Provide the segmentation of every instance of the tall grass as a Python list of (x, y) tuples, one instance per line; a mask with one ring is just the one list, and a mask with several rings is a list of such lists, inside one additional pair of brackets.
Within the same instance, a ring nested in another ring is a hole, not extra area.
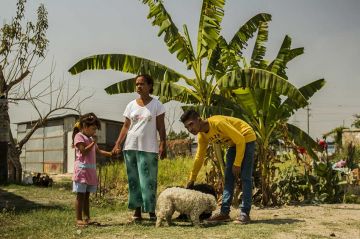
[[(100, 195), (111, 196), (117, 197), (126, 201), (127, 199), (127, 195), (128, 185), (127, 181), (126, 168), (124, 162), (116, 161), (104, 165), (98, 168), (98, 172), (99, 178), (99, 187), (98, 187)], [(187, 181), (193, 164), (193, 158), (185, 157), (186, 158), (167, 159), (159, 160), (158, 171), (158, 193), (162, 192), (166, 187), (175, 186), (186, 186)], [(201, 182), (205, 181), (205, 175), (206, 169), (202, 169), (199, 174), (197, 181)]]

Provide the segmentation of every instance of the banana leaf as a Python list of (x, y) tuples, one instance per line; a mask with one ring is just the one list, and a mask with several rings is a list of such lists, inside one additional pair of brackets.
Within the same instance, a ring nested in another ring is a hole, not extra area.
[(152, 76), (154, 80), (163, 81), (161, 80), (172, 81), (177, 81), (181, 78), (186, 79), (186, 77), (179, 73), (159, 63), (143, 58), (136, 56), (124, 54), (103, 54), (99, 55), (94, 55), (83, 59), (79, 61), (69, 69), (69, 72), (74, 75), (82, 72), (86, 70), (115, 70), (128, 73), (138, 74), (142, 74), (146, 73)]

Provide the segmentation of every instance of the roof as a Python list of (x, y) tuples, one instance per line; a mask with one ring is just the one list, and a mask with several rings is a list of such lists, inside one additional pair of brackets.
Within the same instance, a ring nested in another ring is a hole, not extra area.
[[(62, 119), (71, 117), (78, 118), (79, 118), (79, 115), (75, 114), (65, 114), (67, 115), (59, 116), (50, 118), (49, 117), (47, 121), (53, 121)], [(97, 118), (101, 121), (104, 121), (116, 123), (124, 123), (121, 121), (111, 120), (109, 119), (101, 118)], [(25, 121), (14, 123), (18, 125), (19, 124), (23, 124), (34, 123), (38, 120), (31, 120), (29, 121)]]

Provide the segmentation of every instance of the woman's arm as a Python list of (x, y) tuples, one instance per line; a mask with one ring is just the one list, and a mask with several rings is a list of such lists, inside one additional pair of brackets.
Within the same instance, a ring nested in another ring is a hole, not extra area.
[(131, 122), (129, 118), (125, 118), (125, 121), (122, 128), (120, 132), (117, 140), (114, 147), (111, 152), (113, 154), (119, 154), (121, 151), (120, 145), (121, 145), (125, 138), (128, 132)]
[(160, 159), (162, 159), (166, 157), (166, 135), (164, 119), (165, 117), (165, 113), (162, 114), (157, 116), (156, 119), (156, 124), (157, 130), (159, 133), (160, 138), (159, 153)]

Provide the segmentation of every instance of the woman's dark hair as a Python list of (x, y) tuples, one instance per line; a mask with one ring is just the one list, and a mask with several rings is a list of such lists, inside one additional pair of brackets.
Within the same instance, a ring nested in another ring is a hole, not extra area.
[(151, 85), (150, 91), (148, 92), (153, 93), (153, 84), (154, 84), (153, 80), (150, 75), (146, 74), (139, 74), (141, 75), (137, 75), (134, 79), (135, 79), (135, 82), (139, 77), (143, 77), (145, 81), (148, 85)]
[(194, 120), (199, 118), (200, 116), (198, 112), (192, 109), (186, 111), (181, 115), (180, 119), (182, 123), (184, 123), (188, 120), (192, 119)]
[(91, 126), (95, 126), (98, 128), (96, 129), (101, 129), (101, 125), (100, 121), (94, 113), (88, 113), (81, 116), (74, 126), (72, 136), (72, 146), (74, 143), (74, 139), (76, 134), (79, 133), (82, 128)]

